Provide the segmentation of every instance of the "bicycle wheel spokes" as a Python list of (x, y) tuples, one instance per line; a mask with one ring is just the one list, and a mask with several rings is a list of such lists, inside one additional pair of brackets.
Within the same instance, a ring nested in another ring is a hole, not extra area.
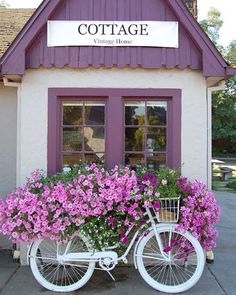
[(64, 254), (66, 250), (67, 253), (84, 252), (88, 252), (89, 248), (85, 240), (76, 235), (70, 242), (64, 244), (49, 240), (36, 241), (32, 247), (30, 255), (30, 263), (32, 271), (35, 277), (41, 285), (50, 290), (61, 292), (72, 291), (77, 289), (83, 286), (88, 280), (91, 276), (94, 270), (95, 263), (91, 261), (85, 262), (87, 261), (68, 261), (64, 262), (57, 258)]
[(204, 268), (204, 255), (201, 247), (197, 240), (188, 233), (181, 233), (175, 230), (174, 226), (170, 225), (166, 225), (156, 229), (159, 231), (159, 236), (162, 242), (163, 250), (166, 256), (162, 255), (161, 250), (157, 242), (154, 231), (149, 233), (150, 234), (141, 241), (137, 251), (137, 260), (139, 272), (146, 282), (154, 288), (160, 291), (175, 293), (185, 291), (194, 285), (200, 277)]

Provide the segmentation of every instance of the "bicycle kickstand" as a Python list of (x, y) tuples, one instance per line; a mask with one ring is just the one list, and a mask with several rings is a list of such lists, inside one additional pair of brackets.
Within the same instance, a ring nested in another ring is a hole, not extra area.
[(106, 270), (106, 271), (112, 279), (114, 281), (116, 281), (114, 277), (109, 270)]

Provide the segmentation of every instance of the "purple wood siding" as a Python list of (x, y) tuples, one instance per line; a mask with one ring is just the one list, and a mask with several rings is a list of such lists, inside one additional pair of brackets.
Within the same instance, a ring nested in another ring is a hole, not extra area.
[[(107, 48), (101, 47), (75, 47), (47, 48), (47, 40), (46, 25), (42, 28), (40, 32), (34, 39), (30, 46), (26, 50), (26, 68), (37, 68), (41, 66), (47, 68), (55, 67), (60, 68), (67, 66), (73, 68), (86, 68), (90, 66), (96, 68), (103, 67), (110, 68), (114, 67), (123, 68), (127, 66), (133, 68), (140, 66), (144, 68), (158, 68), (165, 67), (169, 69), (177, 67), (183, 69), (188, 67), (192, 69), (202, 69), (202, 52), (190, 37), (180, 22), (179, 39), (179, 49), (166, 48), (124, 47), (111, 47)], [(64, 0), (60, 4), (56, 11), (50, 18), (52, 20), (116, 20), (133, 21), (138, 20), (155, 21), (178, 21), (177, 17), (166, 1), (160, 0)]]

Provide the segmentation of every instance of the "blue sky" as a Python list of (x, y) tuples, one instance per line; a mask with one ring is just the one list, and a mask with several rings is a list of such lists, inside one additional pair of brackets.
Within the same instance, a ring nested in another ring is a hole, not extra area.
[[(214, 7), (220, 10), (222, 15), (221, 16), (221, 17), (224, 22), (224, 24), (221, 31), (220, 38), (220, 43), (225, 46), (227, 46), (232, 40), (236, 39), (236, 19), (235, 15), (236, 7), (236, 0), (198, 0), (199, 12), (199, 18), (200, 20), (206, 18), (207, 14), (208, 10), (209, 12), (210, 7)], [(41, 0), (6, 0), (7, 4), (8, 2), (12, 8), (19, 7), (19, 8), (36, 7), (43, 1)]]

